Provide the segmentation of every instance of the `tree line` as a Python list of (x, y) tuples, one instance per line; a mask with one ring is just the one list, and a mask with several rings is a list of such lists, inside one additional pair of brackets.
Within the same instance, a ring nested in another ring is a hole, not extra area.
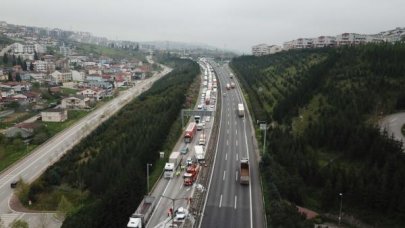
[(173, 122), (177, 119), (185, 99), (186, 91), (199, 71), (198, 64), (189, 60), (173, 59), (176, 64), (173, 71), (155, 83), (151, 88), (125, 107), (116, 115), (105, 122), (52, 166), (36, 181), (31, 186), (28, 197), (35, 203), (41, 193), (46, 193), (59, 186), (67, 186), (71, 188), (89, 192), (89, 196), (69, 214), (64, 222), (63, 227), (124, 227), (128, 221), (129, 216), (134, 212), (146, 192), (146, 175), (145, 164), (154, 163), (159, 159), (159, 152), (166, 140)]
[[(344, 213), (353, 215), (372, 225), (379, 226), (401, 227), (405, 222), (405, 165), (405, 161), (402, 144), (396, 141), (378, 126), (376, 121), (384, 115), (404, 108), (405, 74), (405, 44), (380, 44), (332, 49), (317, 49), (287, 52), (263, 57), (243, 57), (235, 59), (231, 63), (249, 97), (249, 102), (255, 118), (265, 118), (276, 123), (267, 135), (269, 144), (261, 162), (261, 170), (266, 183), (267, 206), (266, 211), (270, 223), (277, 227), (293, 223), (300, 228), (309, 224), (290, 213), (295, 214), (295, 210), (291, 209), (291, 205), (299, 204), (321, 212), (339, 213), (339, 192), (344, 194)], [(261, 91), (253, 88), (266, 88), (263, 84), (271, 78), (275, 81), (283, 81), (294, 72), (300, 72), (298, 80), (288, 81), (291, 86), (275, 99), (270, 109), (265, 97), (273, 96), (273, 91)], [(293, 124), (298, 121), (307, 121), (302, 134), (297, 134)], [(324, 97), (312, 111), (308, 108), (318, 96)], [(313, 56), (318, 56), (319, 61), (311, 65), (307, 63), (313, 63)], [(267, 69), (278, 69), (275, 73)], [(285, 221), (286, 217), (296, 218)], [(290, 71), (291, 67), (299, 70)]]

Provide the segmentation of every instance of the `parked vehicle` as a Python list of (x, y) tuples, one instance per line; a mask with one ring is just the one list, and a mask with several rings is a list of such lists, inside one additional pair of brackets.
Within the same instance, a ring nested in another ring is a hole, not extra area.
[(249, 170), (249, 163), (248, 159), (244, 158), (240, 160), (240, 184), (247, 184), (248, 186), (250, 177)]
[(173, 152), (170, 154), (169, 161), (165, 164), (164, 173), (164, 177), (167, 178), (173, 178), (173, 177), (178, 165), (180, 164), (182, 159), (181, 160), (180, 152)]
[(182, 147), (180, 151), (181, 154), (184, 155), (188, 153), (189, 151), (189, 149), (187, 145), (183, 147)]
[(193, 139), (194, 135), (195, 137), (197, 126), (196, 128), (196, 124), (195, 122), (191, 122), (187, 127), (185, 132), (184, 139), (185, 143), (191, 143)]
[(203, 163), (205, 160), (205, 152), (203, 148), (204, 147), (200, 145), (196, 145), (195, 148), (195, 154), (197, 161)]
[(141, 203), (136, 210), (131, 216), (127, 225), (127, 228), (144, 228), (149, 219), (156, 205), (156, 201), (154, 196), (145, 196)]
[(186, 168), (186, 171), (183, 176), (184, 180), (184, 185), (186, 186), (190, 186), (196, 181), (199, 170), (199, 166), (195, 164), (192, 164)]

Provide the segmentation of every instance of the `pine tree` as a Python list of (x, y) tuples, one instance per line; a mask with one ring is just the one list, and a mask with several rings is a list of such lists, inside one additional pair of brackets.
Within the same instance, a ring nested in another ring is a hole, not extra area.
[(8, 74), (8, 81), (13, 81), (12, 73), (9, 71)]
[(17, 82), (21, 82), (22, 79), (21, 78), (20, 73), (17, 73), (16, 76), (16, 80)]
[(6, 64), (8, 63), (8, 57), (6, 53), (4, 53), (3, 58), (3, 63)]

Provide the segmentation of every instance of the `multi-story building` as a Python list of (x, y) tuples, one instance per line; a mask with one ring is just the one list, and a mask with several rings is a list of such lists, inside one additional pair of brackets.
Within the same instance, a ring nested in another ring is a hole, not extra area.
[(51, 75), (52, 82), (53, 81), (57, 83), (62, 83), (72, 81), (72, 72), (70, 71), (64, 72), (54, 71)]
[(282, 47), (277, 45), (270, 45), (264, 44), (260, 44), (252, 47), (252, 54), (256, 56), (259, 56), (273, 54), (282, 51)]
[(328, 47), (332, 47), (336, 46), (336, 37), (330, 36), (321, 36), (319, 37), (314, 39), (313, 47), (318, 48)]
[(55, 69), (55, 64), (52, 62), (38, 60), (32, 63), (34, 66), (34, 71), (39, 72), (53, 72)]
[(354, 33), (342, 33), (344, 34), (337, 35), (336, 38), (336, 42), (337, 46), (348, 45), (354, 45), (365, 44), (366, 42), (366, 35)]

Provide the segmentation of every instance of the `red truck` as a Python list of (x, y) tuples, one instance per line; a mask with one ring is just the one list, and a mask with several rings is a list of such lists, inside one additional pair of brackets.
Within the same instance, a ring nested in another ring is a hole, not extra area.
[(190, 186), (196, 181), (199, 170), (199, 169), (198, 165), (194, 164), (189, 166), (188, 166), (185, 173), (184, 174), (184, 185), (186, 186)]
[(184, 139), (185, 143), (191, 143), (196, 133), (196, 124), (195, 122), (191, 122), (187, 127), (185, 132)]

